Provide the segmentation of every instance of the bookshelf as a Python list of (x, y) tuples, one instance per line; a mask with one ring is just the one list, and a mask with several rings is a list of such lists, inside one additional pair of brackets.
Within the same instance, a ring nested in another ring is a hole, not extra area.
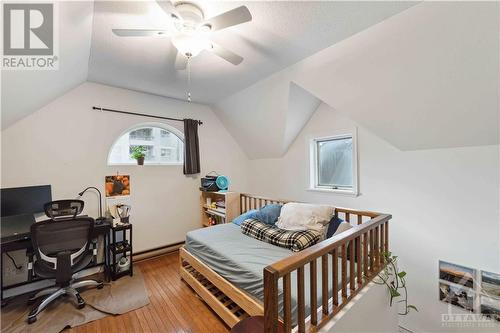
[[(211, 221), (216, 224), (229, 223), (235, 218), (240, 215), (240, 206), (239, 193), (235, 192), (208, 192), (200, 191), (200, 202), (201, 224), (205, 227), (212, 226)], [(208, 201), (216, 204), (216, 207), (210, 204), (209, 206)]]

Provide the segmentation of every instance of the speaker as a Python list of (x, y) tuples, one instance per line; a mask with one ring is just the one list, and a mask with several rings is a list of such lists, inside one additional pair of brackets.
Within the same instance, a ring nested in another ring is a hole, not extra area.
[(217, 192), (219, 189), (216, 183), (217, 176), (207, 176), (201, 178), (201, 185), (200, 189), (201, 191), (210, 192)]

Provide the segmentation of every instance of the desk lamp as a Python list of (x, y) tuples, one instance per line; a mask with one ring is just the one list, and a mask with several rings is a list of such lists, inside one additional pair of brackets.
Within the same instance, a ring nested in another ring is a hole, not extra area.
[(96, 222), (96, 224), (100, 224), (106, 219), (102, 214), (102, 195), (99, 189), (91, 186), (86, 188), (82, 191), (78, 193), (78, 198), (82, 197), (85, 192), (90, 189), (93, 189), (97, 191), (99, 195), (99, 214), (100, 216), (95, 220)]

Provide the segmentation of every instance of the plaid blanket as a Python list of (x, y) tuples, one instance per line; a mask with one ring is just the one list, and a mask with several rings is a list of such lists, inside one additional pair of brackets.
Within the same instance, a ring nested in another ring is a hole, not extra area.
[(246, 219), (241, 225), (242, 233), (251, 237), (277, 246), (290, 249), (294, 252), (298, 252), (306, 248), (315, 244), (320, 240), (321, 236), (319, 232), (313, 230), (297, 231), (288, 231), (259, 221), (254, 219)]

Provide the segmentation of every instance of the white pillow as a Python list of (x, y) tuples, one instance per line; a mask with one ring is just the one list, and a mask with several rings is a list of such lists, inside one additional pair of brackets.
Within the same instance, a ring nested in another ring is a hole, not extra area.
[(282, 208), (276, 226), (282, 229), (295, 231), (304, 230), (314, 230), (324, 234), (325, 229), (334, 213), (334, 207), (330, 206), (300, 203), (287, 203)]
[(339, 234), (352, 228), (352, 225), (349, 223), (344, 221), (340, 223), (336, 231), (333, 235), (334, 236)]

